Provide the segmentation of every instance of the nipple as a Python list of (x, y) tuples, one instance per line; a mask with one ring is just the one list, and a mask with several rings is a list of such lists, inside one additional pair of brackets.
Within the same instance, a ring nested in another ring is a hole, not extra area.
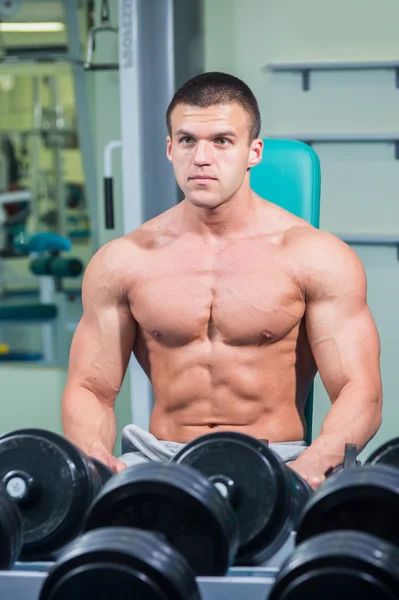
[(260, 345), (270, 342), (273, 340), (273, 335), (270, 331), (266, 330), (263, 330), (260, 334)]
[(152, 337), (156, 338), (160, 338), (162, 334), (161, 333), (159, 330), (155, 329), (156, 330), (152, 330), (151, 333)]

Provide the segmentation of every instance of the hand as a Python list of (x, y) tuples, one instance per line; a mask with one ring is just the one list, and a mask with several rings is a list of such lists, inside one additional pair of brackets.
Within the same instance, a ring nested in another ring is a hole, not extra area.
[(108, 451), (101, 442), (94, 442), (89, 450), (88, 455), (93, 457), (105, 464), (109, 468), (116, 473), (120, 472), (126, 468), (126, 464), (108, 452)]
[(313, 465), (312, 466), (300, 463), (297, 458), (297, 460), (286, 464), (301, 476), (314, 490), (318, 488), (326, 479), (325, 474), (318, 469), (315, 469)]

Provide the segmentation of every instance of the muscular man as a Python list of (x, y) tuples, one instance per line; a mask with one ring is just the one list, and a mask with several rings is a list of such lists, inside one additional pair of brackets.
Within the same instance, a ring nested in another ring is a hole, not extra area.
[[(255, 96), (241, 80), (227, 74), (207, 73), (188, 81), (175, 95), (167, 111), (167, 156), (172, 163), (177, 182), (185, 195), (185, 200), (128, 234), (105, 245), (95, 254), (86, 270), (82, 289), (84, 310), (71, 347), (69, 375), (62, 402), (64, 434), (90, 455), (96, 456), (118, 471), (136, 457), (162, 459), (189, 441), (206, 433), (226, 430), (239, 431), (270, 442), (272, 447), (316, 488), (327, 470), (343, 460), (344, 442), (352, 442), (362, 449), (380, 427), (382, 396), (379, 362), (379, 337), (366, 301), (366, 277), (359, 258), (345, 243), (253, 193), (250, 186), (250, 168), (261, 162), (260, 115)], [(128, 424), (123, 431), (126, 454), (120, 460), (112, 456), (116, 435), (114, 408), (132, 350), (151, 381), (155, 400), (148, 433)], [(319, 435), (307, 449), (305, 445), (304, 404), (317, 369), (332, 403)]]

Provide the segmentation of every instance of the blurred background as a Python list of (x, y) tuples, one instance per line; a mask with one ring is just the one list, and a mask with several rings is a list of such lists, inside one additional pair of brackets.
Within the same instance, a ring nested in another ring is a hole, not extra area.
[[(81, 312), (81, 282), (84, 269), (94, 252), (104, 243), (123, 234), (181, 199), (164, 155), (165, 137), (164, 113), (175, 89), (190, 77), (210, 69), (229, 72), (243, 79), (258, 97), (262, 118), (261, 137), (285, 137), (309, 142), (320, 157), (322, 173), (321, 226), (350, 243), (363, 261), (368, 276), (368, 300), (380, 334), (384, 401), (383, 425), (366, 452), (398, 433), (396, 350), (399, 340), (396, 299), (399, 294), (399, 90), (399, 3), (395, 0), (336, 0), (332, 2), (316, 0), (169, 0), (22, 1), (0, 0), (0, 380), (1, 384), (0, 431), (35, 426), (61, 431), (60, 402), (67, 375), (69, 346)], [(135, 364), (127, 374), (116, 407), (119, 434), (124, 424), (137, 420), (131, 394), (151, 396)], [(317, 435), (330, 403), (319, 378), (315, 380), (314, 435)], [(103, 179), (112, 170), (114, 202), (114, 229), (107, 228), (104, 207)], [(68, 243), (45, 248), (29, 244), (38, 232), (59, 236)], [(112, 153), (107, 143), (123, 139), (123, 156), (117, 143)], [(159, 174), (167, 173), (159, 190)], [(93, 55), (87, 54), (93, 41)]]

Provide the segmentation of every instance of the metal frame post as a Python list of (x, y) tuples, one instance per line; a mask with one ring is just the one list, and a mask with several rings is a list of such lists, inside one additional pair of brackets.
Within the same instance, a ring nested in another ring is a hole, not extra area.
[[(165, 114), (174, 89), (173, 8), (173, 0), (119, 0), (119, 52), (121, 127), (122, 137), (122, 177), (124, 228), (125, 234), (137, 229), (143, 222), (177, 203), (177, 188), (173, 173), (165, 154), (165, 141), (166, 135)], [(129, 367), (131, 405), (133, 422), (143, 428), (148, 429), (153, 403), (152, 388), (147, 377), (133, 355)]]
[(31, 137), (29, 141), (29, 148), (30, 152), (29, 159), (31, 182), (32, 201), (30, 204), (30, 213), (32, 217), (35, 230), (39, 221), (39, 203), (40, 193), (39, 174), (40, 166), (39, 161), (41, 142), (40, 136), (37, 132), (41, 129), (42, 125), (41, 83), (41, 77), (35, 75), (32, 79), (33, 113), (33, 127), (36, 132), (36, 134)]
[(63, 147), (62, 130), (64, 127), (63, 108), (60, 101), (59, 86), (59, 82), (56, 76), (52, 75), (47, 77), (48, 85), (50, 92), (50, 101), (52, 116), (51, 122), (54, 119), (55, 132), (52, 136), (54, 180), (54, 196), (57, 212), (57, 233), (66, 238), (67, 225), (66, 206), (66, 202), (63, 183), (63, 164), (62, 153)]
[[(55, 357), (55, 327), (53, 322), (48, 323), (43, 323), (41, 326), (41, 336), (43, 357), (44, 357), (42, 362), (49, 365), (56, 363), (58, 357)], [(39, 298), (40, 304), (52, 304), (54, 300), (54, 296), (55, 290), (53, 277), (49, 276), (39, 276)]]
[(82, 58), (79, 30), (78, 12), (79, 4), (78, 0), (64, 0), (64, 8), (69, 51), (68, 56), (73, 78), (77, 112), (79, 140), (85, 177), (85, 188), (90, 215), (91, 231), (91, 238), (93, 253), (98, 250), (100, 237), (97, 202), (98, 195), (95, 158), (91, 128), (91, 121), (87, 91), (86, 74), (82, 66)]
[[(140, 116), (141, 108), (139, 91), (140, 79), (138, 51), (139, 47), (137, 15), (139, 0), (119, 0), (119, 48), (120, 82), (122, 156), (122, 184), (124, 233), (134, 230), (144, 222), (143, 201), (142, 157), (140, 151), (142, 143), (140, 125)], [(132, 416), (135, 423), (141, 427), (148, 429), (152, 403), (150, 382), (133, 355), (129, 365), (129, 382)]]

